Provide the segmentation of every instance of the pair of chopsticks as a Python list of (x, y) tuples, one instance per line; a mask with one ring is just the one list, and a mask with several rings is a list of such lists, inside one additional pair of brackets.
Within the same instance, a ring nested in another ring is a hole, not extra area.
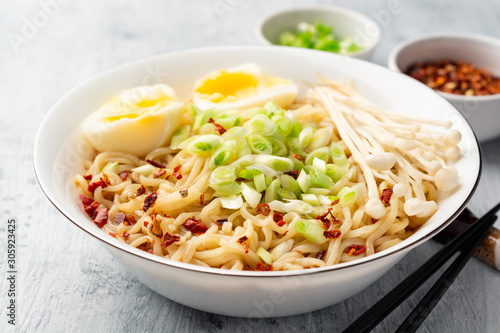
[(385, 296), (364, 313), (342, 332), (346, 333), (357, 332), (369, 332), (375, 327), (438, 270), (444, 264), (459, 251), (461, 252), (458, 256), (437, 281), (395, 332), (415, 332), (420, 326), (473, 254), (480, 243), (487, 234), (497, 218), (496, 214), (500, 207), (499, 203), (473, 224), (446, 245), (418, 269), (399, 284)]

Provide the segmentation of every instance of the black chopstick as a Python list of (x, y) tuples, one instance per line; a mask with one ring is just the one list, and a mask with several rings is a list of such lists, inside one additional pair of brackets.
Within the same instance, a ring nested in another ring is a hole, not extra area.
[(485, 222), (481, 229), (476, 234), (478, 237), (471, 243), (466, 245), (459, 255), (433, 286), (396, 331), (398, 333), (407, 333), (416, 332), (427, 316), (432, 310), (453, 282), (477, 248), (487, 234), (498, 217), (494, 216)]
[(427, 280), (446, 262), (459, 250), (466, 244), (471, 241), (484, 224), (492, 218), (500, 208), (500, 203), (499, 203), (472, 225), (466, 229), (466, 231), (456, 237), (445, 246), (413, 273), (410, 275), (364, 313), (342, 332), (348, 333), (353, 332), (369, 332)]

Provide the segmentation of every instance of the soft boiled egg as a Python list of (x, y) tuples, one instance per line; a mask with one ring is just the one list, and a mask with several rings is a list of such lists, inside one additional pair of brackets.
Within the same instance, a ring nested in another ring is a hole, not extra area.
[(98, 151), (121, 151), (140, 156), (144, 156), (152, 150), (160, 146), (168, 144), (174, 131), (178, 128), (182, 117), (183, 105), (178, 99), (173, 89), (163, 83), (152, 86), (142, 86), (123, 91), (119, 96), (106, 103), (84, 121), (83, 125), (83, 132), (85, 136)]
[(249, 63), (237, 67), (215, 71), (209, 74), (196, 82), (193, 97), (193, 103), (200, 108), (204, 110), (209, 108), (224, 109), (247, 109), (253, 107), (262, 107), (269, 101), (273, 100), (283, 108), (294, 102), (299, 88), (292, 82), (285, 79), (272, 76), (267, 73), (261, 68), (255, 64)]

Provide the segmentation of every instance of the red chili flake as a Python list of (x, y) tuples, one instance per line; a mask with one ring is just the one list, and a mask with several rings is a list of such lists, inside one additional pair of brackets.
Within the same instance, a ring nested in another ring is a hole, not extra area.
[(200, 205), (204, 205), (204, 194), (201, 194), (200, 197)]
[(366, 246), (364, 245), (359, 245), (353, 244), (349, 246), (343, 251), (349, 255), (358, 255), (366, 251)]
[(301, 161), (302, 161), (301, 157), (297, 154), (292, 154), (292, 158), (293, 157), (298, 160)]
[(326, 255), (326, 251), (324, 250), (322, 250), (318, 252), (315, 257), (316, 259), (323, 260), (325, 255)]
[(226, 219), (220, 219), (216, 220), (216, 223), (221, 226), (224, 224), (222, 223), (229, 221)]
[(93, 221), (95, 223), (101, 228), (107, 223), (108, 215), (108, 209), (103, 207), (97, 209)]
[(245, 253), (248, 253), (248, 247), (247, 243), (242, 243), (242, 247), (243, 247)]
[(90, 180), (91, 180), (93, 176), (90, 174), (88, 175), (83, 176), (85, 180), (89, 181)]
[(338, 197), (336, 200), (332, 201), (330, 205), (333, 206), (339, 203), (340, 199)]
[(294, 178), (295, 179), (297, 179), (300, 173), (300, 171), (298, 170), (291, 170), (291, 171), (284, 173)]
[(167, 167), (153, 160), (147, 159), (146, 162), (158, 168), (165, 168)]
[(273, 266), (268, 264), (262, 263), (264, 262), (259, 262), (256, 267), (255, 270), (256, 271), (271, 271), (273, 270)]
[(183, 176), (181, 176), (183, 175), (177, 172), (174, 172), (172, 176), (173, 176), (178, 180), (182, 179)]
[(98, 182), (93, 182), (88, 185), (88, 191), (92, 193), (93, 195), (95, 191), (98, 187), (101, 187), (103, 183), (101, 182), (103, 181), (96, 181)]
[(284, 220), (280, 220), (282, 221), (277, 222), (277, 224), (280, 228), (281, 227), (286, 224), (286, 221)]
[(173, 172), (177, 172), (181, 169), (182, 165), (178, 165), (174, 167)]
[(276, 211), (273, 215), (273, 219), (275, 222), (279, 222), (279, 221), (283, 220), (283, 215), (281, 213), (277, 212)]
[(378, 221), (379, 220), (372, 218), (371, 220), (373, 225), (374, 224), (378, 222)]
[(381, 196), (380, 195), (380, 199), (385, 205), (389, 205), (389, 203), (393, 193), (393, 189), (389, 188), (387, 188), (383, 190)]
[(163, 236), (163, 232), (161, 228), (160, 222), (157, 219), (157, 214), (154, 210), (150, 215), (153, 225), (151, 231), (154, 235), (160, 238)]
[(91, 198), (89, 198), (82, 194), (80, 194), (79, 197), (80, 201), (82, 202), (83, 206), (88, 206), (90, 205), (95, 201)]
[(209, 118), (208, 123), (215, 123), (215, 120), (213, 118)]
[(126, 180), (129, 174), (129, 172), (130, 171), (126, 170), (124, 171), (123, 171), (119, 173), (119, 177), (124, 181)]
[(236, 241), (241, 244), (242, 243), (243, 243), (248, 240), (248, 237), (247, 236), (243, 236)]
[(96, 213), (97, 208), (99, 207), (99, 203), (95, 201), (90, 205), (86, 206), (85, 205), (83, 209), (86, 214), (93, 219)]
[(262, 204), (258, 204), (257, 207), (256, 212), (257, 214), (261, 214), (265, 216), (268, 216), (270, 214), (271, 210), (268, 204), (266, 203)]
[(106, 175), (108, 174), (103, 173), (103, 177), (100, 178), (101, 183), (102, 182), (101, 186), (103, 189), (110, 185), (111, 185), (111, 183), (108, 176)]
[(339, 237), (341, 234), (341, 232), (337, 230), (326, 230), (328, 231), (324, 231), (324, 234), (325, 238), (335, 239)]
[(118, 212), (115, 215), (114, 222), (117, 226), (118, 225), (125, 222), (126, 217), (125, 213), (121, 212)]
[(131, 235), (130, 234), (125, 232), (123, 232), (122, 235), (122, 237), (127, 238)]
[(170, 235), (169, 233), (165, 233), (164, 235), (163, 242), (161, 245), (161, 247), (165, 248), (176, 242), (177, 242), (180, 240), (180, 236), (178, 235)]
[(288, 232), (288, 230), (286, 230), (282, 235), (283, 238)]
[(143, 186), (145, 185), (141, 185), (137, 190), (137, 191), (136, 195), (139, 196), (145, 193), (146, 192), (146, 188)]
[(198, 220), (193, 217), (191, 217), (186, 220), (183, 224), (183, 226), (194, 234), (205, 233), (208, 229), (202, 222)]
[(217, 123), (214, 123), (214, 130), (218, 132), (221, 135), (225, 133), (226, 131), (226, 129), (221, 125)]
[(144, 221), (143, 225), (145, 226), (143, 227), (147, 227), (149, 224), (149, 222), (148, 221)]
[(155, 169), (152, 174), (154, 179), (160, 178), (161, 177), (165, 175), (166, 174), (166, 170), (162, 168), (157, 168), (159, 169)]
[(125, 220), (124, 225), (129, 226), (135, 224), (136, 222), (135, 218), (131, 215), (127, 215), (126, 218), (126, 222)]
[(144, 212), (148, 211), (151, 207), (153, 207), (157, 199), (157, 193), (155, 192), (153, 192), (145, 198), (144, 203), (143, 210)]
[(108, 234), (115, 238), (116, 238), (117, 234), (116, 232), (109, 232)]

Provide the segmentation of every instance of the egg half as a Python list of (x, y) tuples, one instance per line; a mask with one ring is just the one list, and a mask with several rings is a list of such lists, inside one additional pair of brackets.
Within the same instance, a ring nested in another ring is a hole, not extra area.
[(193, 103), (202, 109), (216, 108), (221, 110), (224, 109), (245, 109), (253, 107), (260, 107), (264, 106), (266, 102), (273, 100), (282, 107), (290, 105), (295, 99), (299, 88), (292, 82), (288, 80), (270, 75), (257, 65), (252, 63), (248, 63), (237, 67), (215, 71), (209, 74), (196, 82), (193, 97)]
[(160, 146), (168, 144), (174, 131), (179, 127), (182, 116), (183, 104), (179, 102), (173, 89), (163, 83), (152, 86), (142, 86), (123, 91), (119, 96), (106, 103), (84, 121), (82, 128), (85, 136), (98, 151), (123, 151), (138, 156), (144, 156), (152, 150)]

